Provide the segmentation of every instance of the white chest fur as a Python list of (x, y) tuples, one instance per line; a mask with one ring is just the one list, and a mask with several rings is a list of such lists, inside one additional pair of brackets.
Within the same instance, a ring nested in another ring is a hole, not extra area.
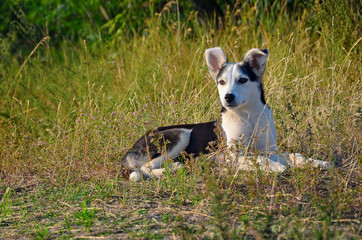
[(222, 114), (222, 127), (226, 135), (227, 140), (227, 144), (230, 148), (238, 142), (241, 141), (242, 144), (247, 144), (249, 139), (252, 134), (252, 132), (253, 128), (249, 119), (248, 116), (241, 116), (230, 111), (226, 111), (226, 112)]
[(258, 151), (266, 152), (275, 151), (276, 147), (276, 131), (274, 125), (272, 114), (269, 108), (266, 106), (259, 111), (232, 111), (228, 110), (222, 114), (222, 127), (226, 135), (228, 147), (233, 147), (238, 144), (242, 144), (245, 146), (250, 146)]

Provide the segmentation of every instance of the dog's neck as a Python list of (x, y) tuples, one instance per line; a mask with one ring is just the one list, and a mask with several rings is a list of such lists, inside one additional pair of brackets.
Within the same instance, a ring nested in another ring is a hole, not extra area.
[(256, 134), (258, 135), (259, 129), (264, 127), (265, 121), (271, 113), (270, 108), (265, 104), (260, 101), (256, 101), (253, 106), (243, 106), (242, 108), (234, 109), (229, 109), (223, 108), (221, 112), (221, 124), (227, 140), (227, 144), (229, 147), (234, 145), (236, 141), (239, 141), (241, 137), (243, 145), (248, 144), (252, 136)]

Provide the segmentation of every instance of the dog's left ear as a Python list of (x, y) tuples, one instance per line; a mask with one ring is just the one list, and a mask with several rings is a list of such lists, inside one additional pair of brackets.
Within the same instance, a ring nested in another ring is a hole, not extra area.
[(226, 56), (222, 49), (219, 47), (214, 47), (216, 48), (211, 48), (206, 50), (205, 53), (206, 62), (209, 69), (210, 74), (212, 78), (216, 81), (216, 79), (219, 73), (223, 67), (228, 61)]
[(269, 50), (267, 49), (261, 49), (253, 48), (248, 51), (245, 56), (243, 62), (247, 62), (251, 68), (253, 72), (257, 75), (258, 78), (261, 78), (265, 70), (265, 64), (267, 60), (269, 54)]

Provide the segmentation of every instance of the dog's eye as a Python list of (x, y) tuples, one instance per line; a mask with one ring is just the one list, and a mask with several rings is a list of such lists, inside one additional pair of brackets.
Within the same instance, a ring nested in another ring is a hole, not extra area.
[(223, 80), (219, 80), (219, 84), (222, 85), (226, 84), (225, 83), (225, 81)]
[(239, 84), (242, 84), (248, 81), (248, 79), (246, 78), (240, 78), (238, 81)]

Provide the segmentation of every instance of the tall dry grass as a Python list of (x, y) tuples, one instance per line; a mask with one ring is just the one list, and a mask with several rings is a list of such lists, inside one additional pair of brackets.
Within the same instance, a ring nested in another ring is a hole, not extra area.
[[(236, 236), (269, 238), (279, 236), (302, 238), (356, 237), (359, 233), (358, 226), (360, 217), (358, 176), (360, 171), (361, 149), (361, 95), (360, 38), (346, 49), (344, 43), (333, 38), (333, 28), (315, 30), (307, 26), (308, 13), (303, 14), (296, 22), (282, 14), (270, 22), (257, 22), (257, 10), (250, 8), (228, 9), (223, 31), (199, 25), (196, 14), (191, 14), (185, 23), (169, 18), (166, 10), (148, 22), (147, 35), (119, 38), (115, 45), (100, 44), (98, 49), (89, 49), (86, 42), (75, 44), (65, 43), (61, 50), (39, 47), (23, 64), (12, 58), (0, 64), (1, 85), (0, 92), (3, 97), (0, 103), (0, 183), (3, 194), (0, 223), (5, 221), (10, 227), (15, 226), (10, 216), (18, 217), (18, 212), (7, 210), (15, 205), (16, 193), (7, 201), (10, 190), (36, 186), (42, 189), (51, 189), (46, 201), (53, 202), (55, 198), (68, 203), (87, 197), (85, 205), (96, 204), (95, 199), (122, 195), (123, 207), (140, 199), (162, 196), (177, 206), (188, 205), (200, 209), (210, 216), (217, 235), (210, 235), (204, 221), (193, 223), (198, 236), (220, 236), (226, 238)], [(252, 47), (269, 48), (270, 56), (263, 81), (268, 104), (274, 112), (279, 144), (285, 152), (299, 152), (306, 156), (326, 160), (334, 166), (326, 172), (315, 169), (291, 169), (280, 175), (270, 175), (259, 172), (241, 172), (234, 184), (230, 184), (233, 174), (218, 172), (202, 159), (186, 165), (186, 171), (172, 175), (168, 174), (164, 180), (144, 182), (136, 186), (123, 181), (120, 175), (120, 159), (136, 139), (149, 129), (157, 126), (208, 121), (219, 117), (219, 103), (216, 88), (208, 73), (203, 56), (205, 49), (216, 46), (222, 47), (231, 61), (240, 61), (244, 53)], [(165, 229), (166, 235), (173, 231), (186, 237), (191, 230), (170, 227)], [(33, 224), (28, 228), (46, 235), (47, 231)], [(166, 221), (189, 222), (185, 220), (165, 216)], [(314, 226), (310, 219), (319, 223)], [(154, 235), (141, 235), (150, 238)]]

